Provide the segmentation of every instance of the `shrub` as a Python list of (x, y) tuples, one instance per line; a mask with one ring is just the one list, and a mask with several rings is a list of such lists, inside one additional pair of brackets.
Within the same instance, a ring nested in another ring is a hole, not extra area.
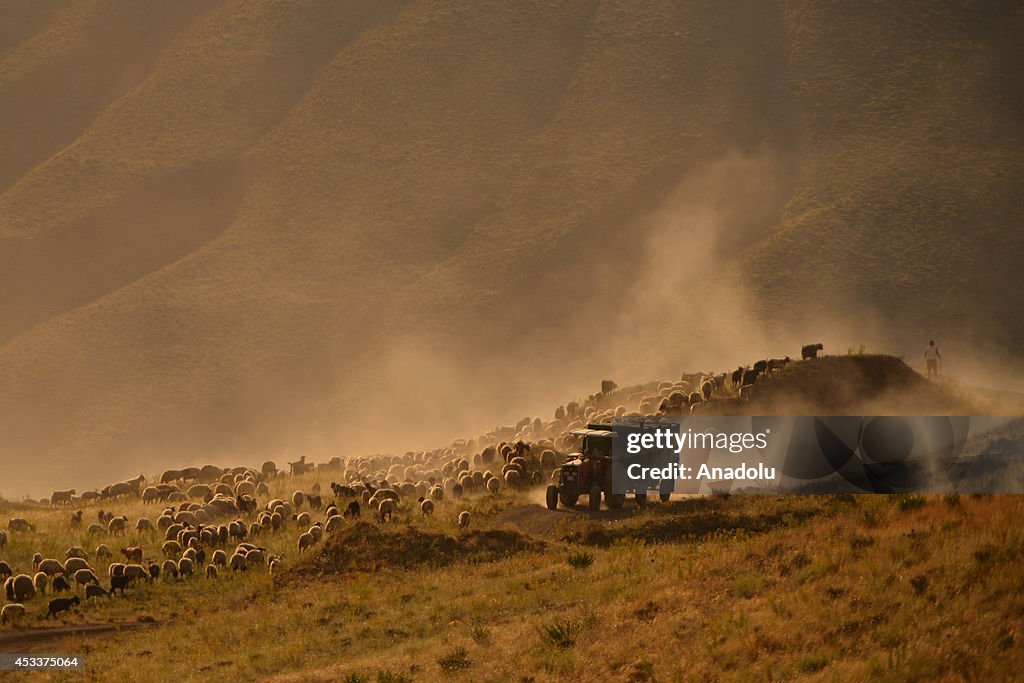
[(586, 568), (592, 565), (595, 558), (592, 552), (586, 551), (580, 551), (570, 555), (567, 559), (568, 563), (575, 568), (580, 569)]
[(947, 506), (951, 507), (955, 507), (960, 505), (960, 498), (959, 494), (955, 493), (950, 493), (945, 495), (943, 499)]
[(924, 496), (918, 495), (912, 495), (900, 499), (898, 506), (901, 511), (908, 511), (922, 508), (926, 503)]
[(554, 647), (561, 649), (567, 649), (574, 646), (577, 638), (582, 629), (582, 623), (578, 621), (558, 621), (538, 628), (542, 641), (548, 645)]
[(468, 655), (468, 651), (463, 647), (456, 647), (448, 653), (438, 658), (437, 662), (444, 671), (449, 673), (468, 668), (472, 665)]
[(470, 631), (470, 634), (474, 641), (481, 643), (487, 642), (490, 638), (490, 632), (487, 627), (480, 625), (473, 625)]

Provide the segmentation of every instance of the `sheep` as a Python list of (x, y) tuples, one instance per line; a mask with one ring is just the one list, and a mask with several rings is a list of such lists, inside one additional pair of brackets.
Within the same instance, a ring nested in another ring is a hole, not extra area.
[(308, 532), (313, 536), (316, 542), (321, 542), (324, 532), (322, 527), (319, 522), (309, 528)]
[(701, 383), (701, 393), (705, 401), (710, 399), (715, 386), (713, 380), (706, 380)]
[(757, 380), (760, 374), (755, 369), (751, 369), (744, 372), (741, 382), (741, 386), (753, 385)]
[(177, 540), (170, 540), (161, 545), (161, 550), (165, 557), (170, 558), (180, 556), (182, 550), (182, 546)]
[(45, 594), (48, 583), (48, 575), (43, 572), (38, 572), (34, 575), (33, 580), (37, 593), (41, 595)]
[(246, 571), (248, 567), (248, 563), (246, 555), (236, 551), (229, 559), (228, 563), (232, 571)]
[(211, 562), (216, 565), (223, 566), (227, 566), (227, 555), (225, 551), (220, 549), (214, 551), (213, 556), (212, 554)]
[(618, 385), (614, 381), (610, 380), (602, 380), (601, 385), (601, 394), (608, 394), (618, 389)]
[(759, 360), (753, 364), (752, 369), (756, 371), (759, 375), (763, 374), (767, 371), (768, 367), (768, 360)]
[(178, 569), (177, 562), (172, 559), (167, 559), (162, 562), (161, 569), (165, 579), (176, 578), (178, 577)]
[(66, 578), (62, 575), (58, 575), (53, 578), (50, 588), (53, 593), (58, 593), (68, 591), (71, 587)]
[(123, 536), (126, 532), (128, 518), (125, 516), (111, 518), (108, 524), (107, 529), (108, 535), (113, 536), (119, 535)]
[(149, 564), (148, 570), (151, 582), (159, 578), (162, 569), (160, 565), (156, 564), (154, 561)]
[(328, 533), (335, 533), (345, 526), (344, 518), (340, 515), (336, 514), (328, 517), (324, 530)]
[(99, 579), (91, 569), (83, 568), (74, 572), (73, 577), (76, 584), (84, 586), (91, 584), (99, 585)]
[(823, 350), (823, 344), (821, 343), (804, 345), (801, 350), (801, 355), (803, 360), (816, 359), (818, 352)]
[(265, 550), (260, 548), (249, 550), (245, 555), (247, 566), (257, 566), (266, 562), (267, 558)]
[(65, 572), (64, 565), (58, 560), (52, 558), (48, 558), (40, 561), (36, 567), (36, 570), (46, 573), (48, 575), (61, 574)]
[(469, 526), (471, 516), (469, 511), (461, 511), (458, 516), (458, 526), (461, 528), (465, 528)]
[(296, 509), (300, 508), (305, 500), (305, 494), (300, 491), (295, 491), (292, 495), (291, 500), (292, 504)]
[(99, 585), (87, 585), (85, 589), (85, 596), (87, 601), (92, 598), (97, 598), (108, 597), (109, 593)]
[(739, 397), (741, 400), (748, 401), (751, 399), (754, 388), (754, 384), (749, 384), (741, 387), (739, 391)]
[(83, 516), (83, 512), (84, 511), (80, 510), (71, 515), (69, 524), (72, 529), (77, 529), (81, 527)]
[(311, 523), (311, 518), (310, 513), (304, 512), (293, 516), (293, 518), (296, 522), (296, 525), (300, 527), (308, 527)]
[(75, 488), (70, 490), (56, 491), (53, 492), (50, 499), (50, 505), (54, 507), (61, 505), (69, 505), (72, 503), (72, 499), (76, 492)]
[(394, 500), (386, 499), (381, 501), (378, 508), (379, 520), (382, 523), (386, 521), (390, 521), (393, 517), (396, 508)]
[(64, 574), (67, 575), (72, 574), (80, 569), (91, 569), (88, 561), (82, 558), (69, 558), (64, 564)]
[(120, 589), (121, 595), (125, 595), (125, 589), (131, 584), (131, 577), (123, 576), (112, 576), (110, 579), (110, 594), (113, 595)]
[(143, 548), (139, 546), (132, 546), (127, 548), (121, 548), (120, 551), (129, 563), (141, 563), (143, 556)]
[(156, 530), (153, 523), (149, 518), (142, 517), (137, 520), (135, 527), (136, 532), (144, 532), (155, 533)]
[(18, 621), (23, 618), (26, 612), (26, 608), (20, 603), (5, 604), (1, 610), (0, 608), (0, 623), (5, 625), (9, 622), (13, 622)]
[(504, 477), (505, 484), (510, 488), (519, 488), (522, 481), (522, 475), (517, 469), (511, 469), (505, 472)]
[(109, 559), (112, 558), (112, 553), (109, 548), (106, 544), (99, 544), (95, 550), (94, 554), (97, 560)]
[(73, 557), (85, 559), (89, 558), (88, 557), (88, 553), (84, 549), (79, 546), (73, 546), (66, 549), (64, 555), (65, 555), (65, 559), (69, 559)]
[(784, 368), (791, 360), (789, 356), (785, 356), (784, 358), (780, 359), (774, 358), (769, 360), (767, 366), (767, 372), (771, 373), (776, 370), (780, 370)]
[(23, 518), (17, 517), (10, 519), (8, 522), (8, 530), (12, 532), (20, 532), (29, 531), (34, 532), (36, 527)]
[(699, 391), (694, 391), (689, 394), (688, 399), (688, 405), (692, 406), (694, 404), (703, 402), (703, 396)]
[[(18, 602), (22, 602), (33, 599), (36, 594), (36, 590), (33, 578), (25, 574), (20, 574), (7, 580), (9, 583), (8, 598)], [(5, 581), (5, 587), (8, 585)]]
[(108, 565), (108, 577), (123, 576), (126, 565), (123, 563), (117, 562), (113, 562)]
[(429, 516), (433, 513), (435, 505), (433, 501), (425, 498), (420, 498), (420, 504), (421, 512), (424, 517)]
[(12, 569), (8, 562), (4, 561), (0, 561), (0, 579), (5, 579), (10, 577), (13, 573)]
[(149, 577), (148, 573), (145, 567), (137, 564), (129, 564), (124, 567), (124, 576), (125, 576), (132, 580), (145, 579)]
[(303, 553), (315, 544), (315, 537), (307, 532), (299, 536), (297, 543), (299, 554)]
[(500, 481), (496, 478), (492, 478), (487, 480), (486, 487), (487, 491), (492, 494), (497, 494), (499, 491), (501, 486)]
[(194, 573), (195, 566), (193, 560), (187, 557), (182, 557), (178, 562), (177, 566), (178, 574), (183, 578), (190, 576)]
[(217, 566), (211, 563), (206, 566), (205, 573), (207, 579), (215, 579), (218, 577), (219, 571)]
[(731, 383), (735, 386), (740, 386), (743, 374), (745, 370), (744, 366), (740, 366), (730, 374)]
[(81, 603), (77, 595), (70, 598), (57, 598), (53, 599), (49, 602), (47, 615), (46, 616), (47, 619), (52, 616), (55, 618), (60, 614), (70, 609), (75, 606)]
[(278, 556), (272, 556), (268, 561), (268, 572), (272, 575), (274, 574), (278, 564), (280, 563), (282, 558)]

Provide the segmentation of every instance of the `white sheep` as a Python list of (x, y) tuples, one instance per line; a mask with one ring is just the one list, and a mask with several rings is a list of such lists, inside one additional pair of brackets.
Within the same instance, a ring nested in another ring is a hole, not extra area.
[(233, 571), (246, 571), (248, 567), (247, 557), (244, 553), (236, 552), (229, 558), (229, 565)]
[(181, 556), (182, 546), (177, 540), (169, 540), (162, 544), (161, 549), (162, 553), (168, 558)]
[(40, 561), (36, 566), (36, 570), (51, 575), (64, 573), (65, 569), (63, 564), (58, 559), (48, 558)]
[(211, 558), (211, 562), (216, 565), (221, 566), (226, 566), (227, 562), (227, 555), (225, 551), (221, 549), (217, 549), (219, 550), (215, 550)]
[(190, 576), (194, 573), (194, 563), (193, 559), (186, 557), (182, 557), (178, 562), (177, 568), (180, 576), (184, 578)]
[(13, 622), (18, 621), (23, 618), (26, 612), (26, 608), (21, 603), (11, 603), (4, 605), (0, 612), (0, 623), (5, 625), (9, 622)]
[(128, 518), (125, 516), (118, 516), (120, 517), (115, 517), (108, 522), (107, 529), (108, 535), (112, 536), (119, 535), (123, 536), (126, 532)]
[(380, 502), (378, 510), (380, 522), (384, 522), (386, 520), (390, 521), (393, 517), (396, 508), (395, 501), (391, 499), (385, 499)]
[(420, 503), (421, 512), (423, 516), (427, 516), (431, 515), (434, 511), (435, 507), (434, 501), (427, 499), (423, 499)]
[(300, 554), (304, 552), (315, 544), (315, 538), (307, 532), (299, 536), (298, 541), (297, 539), (298, 550)]
[(215, 579), (219, 576), (219, 571), (217, 566), (211, 563), (207, 565), (205, 572), (208, 579)]
[(496, 477), (492, 477), (486, 481), (486, 488), (488, 492), (492, 494), (496, 494), (499, 492), (501, 485), (500, 481)]
[(64, 564), (64, 571), (65, 575), (69, 575), (81, 569), (92, 569), (88, 562), (88, 561), (82, 558), (73, 557), (68, 559)]
[(99, 579), (91, 569), (83, 568), (74, 572), (73, 577), (76, 584), (83, 586), (90, 584), (99, 584)]
[(88, 555), (86, 551), (82, 548), (78, 546), (72, 546), (65, 550), (65, 559), (69, 559), (73, 557), (87, 559)]
[(461, 528), (465, 528), (469, 526), (471, 516), (469, 511), (461, 511), (458, 517), (458, 526)]
[(38, 594), (45, 594), (48, 584), (49, 576), (43, 572), (37, 572), (33, 578), (33, 583)]
[(123, 575), (133, 581), (148, 578), (149, 576), (147, 569), (143, 566), (138, 564), (129, 564), (124, 566)]
[(149, 519), (145, 517), (142, 517), (137, 520), (135, 527), (136, 532), (143, 532), (143, 531), (152, 533), (156, 531), (153, 522)]
[(161, 572), (166, 581), (172, 578), (177, 578), (178, 574), (178, 569), (177, 562), (172, 559), (165, 559), (161, 566)]
[(327, 533), (334, 533), (343, 528), (344, 526), (344, 516), (336, 514), (329, 517), (324, 528)]

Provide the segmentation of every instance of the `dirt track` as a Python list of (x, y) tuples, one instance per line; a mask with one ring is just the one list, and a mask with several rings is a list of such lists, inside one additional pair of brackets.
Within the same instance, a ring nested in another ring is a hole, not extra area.
[(156, 627), (161, 624), (155, 621), (85, 624), (55, 627), (29, 627), (0, 631), (0, 653), (25, 653), (54, 652), (54, 642), (69, 637), (93, 637), (113, 632), (141, 629), (147, 627)]

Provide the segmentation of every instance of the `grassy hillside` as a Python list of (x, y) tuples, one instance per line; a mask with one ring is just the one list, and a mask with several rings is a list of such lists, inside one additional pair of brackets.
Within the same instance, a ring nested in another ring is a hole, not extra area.
[(170, 463), (405, 448), (517, 418), (592, 382), (596, 370), (637, 381), (692, 366), (726, 367), (765, 351), (793, 355), (800, 342), (823, 340), (830, 350), (863, 343), (913, 353), (934, 334), (964, 367), (971, 351), (998, 360), (1022, 333), (1016, 255), (1022, 252), (1017, 180), (1020, 176), (1020, 8), (766, 4), (570, 2), (564, 4), (219, 1), (211, 3), (33, 3), (4, 9), (0, 47), (0, 452), (38, 465), (5, 474), (2, 491), (8, 495), (113, 478), (113, 473)]

